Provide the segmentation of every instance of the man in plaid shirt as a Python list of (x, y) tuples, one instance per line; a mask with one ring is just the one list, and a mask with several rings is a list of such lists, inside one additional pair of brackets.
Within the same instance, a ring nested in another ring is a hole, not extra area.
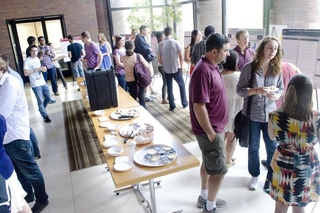
[(53, 63), (52, 60), (55, 56), (55, 54), (49, 46), (45, 44), (45, 39), (43, 36), (39, 36), (38, 39), (39, 44), (41, 44), (38, 47), (38, 56), (41, 62), (41, 66), (43, 66), (47, 68), (47, 72), (43, 73), (45, 81), (46, 82), (47, 82), (48, 76), (48, 74), (51, 80), (51, 84), (53, 93), (57, 96), (59, 95), (58, 91), (57, 82), (56, 71)]

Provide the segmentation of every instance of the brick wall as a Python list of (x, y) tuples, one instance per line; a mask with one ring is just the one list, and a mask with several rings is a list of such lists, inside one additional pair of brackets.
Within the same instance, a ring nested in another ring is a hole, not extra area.
[[(0, 48), (0, 53), (7, 55), (12, 62), (11, 65), (14, 68), (12, 49), (7, 28), (6, 21), (8, 19), (16, 19), (21, 18), (43, 16), (60, 14), (64, 15), (67, 34), (79, 35), (86, 30), (90, 32), (95, 41), (96, 40), (96, 36), (100, 31), (105, 33), (107, 37), (109, 33), (107, 17), (102, 13), (106, 8), (104, 0), (54, 0), (56, 1), (48, 0), (7, 0), (1, 0), (0, 21), (0, 32), (2, 36)], [(100, 8), (97, 11), (96, 8)]]
[(309, 23), (320, 23), (320, 0), (304, 0), (306, 1), (298, 0), (273, 0), (273, 7), (270, 12), (270, 24), (282, 25), (286, 25), (290, 28), (309, 28)]
[(198, 13), (197, 11), (198, 19), (198, 28), (203, 31), (204, 30), (206, 26), (211, 25), (214, 27), (217, 33), (222, 33), (222, 6), (221, 0), (211, 0), (207, 1), (202, 1), (198, 3)]

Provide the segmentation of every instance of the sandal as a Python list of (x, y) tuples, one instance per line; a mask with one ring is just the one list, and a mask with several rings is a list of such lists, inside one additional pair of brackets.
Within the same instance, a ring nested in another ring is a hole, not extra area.
[(236, 161), (236, 159), (234, 158), (232, 158), (230, 163), (227, 163), (227, 167), (229, 168), (235, 165)]

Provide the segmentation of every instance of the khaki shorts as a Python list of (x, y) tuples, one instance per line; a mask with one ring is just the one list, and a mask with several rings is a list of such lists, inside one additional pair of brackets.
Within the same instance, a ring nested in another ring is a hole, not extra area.
[(202, 153), (202, 157), (204, 165), (208, 175), (223, 175), (227, 173), (228, 171), (226, 160), (225, 147), (224, 137), (224, 133), (219, 133), (221, 134), (216, 134), (216, 135), (215, 139), (211, 142), (208, 138), (206, 134), (199, 135), (195, 135), (197, 139), (199, 147)]

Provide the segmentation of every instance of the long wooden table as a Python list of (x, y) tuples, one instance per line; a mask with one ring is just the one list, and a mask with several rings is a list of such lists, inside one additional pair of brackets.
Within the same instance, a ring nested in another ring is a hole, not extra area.
[[(107, 149), (102, 146), (104, 140), (104, 136), (111, 133), (105, 128), (101, 128), (97, 115), (96, 117), (90, 110), (88, 113), (93, 122), (95, 130), (101, 144), (102, 149), (111, 175), (116, 188), (132, 185), (145, 181), (149, 181), (149, 186), (151, 202), (151, 211), (155, 213), (157, 212), (155, 195), (154, 184), (154, 178), (155, 178), (181, 171), (191, 168), (199, 166), (199, 160), (193, 155), (170, 133), (144, 108), (137, 103), (130, 95), (120, 88), (118, 89), (118, 102), (119, 106), (116, 108), (105, 109), (105, 116), (109, 117), (109, 121), (113, 123), (120, 124), (121, 126), (133, 123), (147, 123), (154, 126), (154, 139), (152, 143), (144, 145), (136, 145), (133, 140), (129, 140), (126, 144), (123, 143), (124, 139), (120, 134), (115, 135), (119, 140), (118, 145), (123, 147), (124, 149), (122, 156), (129, 156), (129, 160), (132, 165), (131, 169), (125, 172), (118, 172), (113, 169), (115, 157), (110, 156), (107, 152)], [(176, 150), (177, 154), (177, 158), (170, 164), (160, 167), (147, 167), (136, 164), (133, 159), (135, 152), (146, 146), (152, 145), (150, 144), (164, 144), (170, 146)], [(133, 108), (139, 111), (140, 115), (137, 117), (130, 120), (113, 120), (110, 118), (110, 114), (119, 109), (124, 109)], [(83, 88), (79, 87), (82, 91)], [(84, 91), (84, 96), (86, 95)]]

